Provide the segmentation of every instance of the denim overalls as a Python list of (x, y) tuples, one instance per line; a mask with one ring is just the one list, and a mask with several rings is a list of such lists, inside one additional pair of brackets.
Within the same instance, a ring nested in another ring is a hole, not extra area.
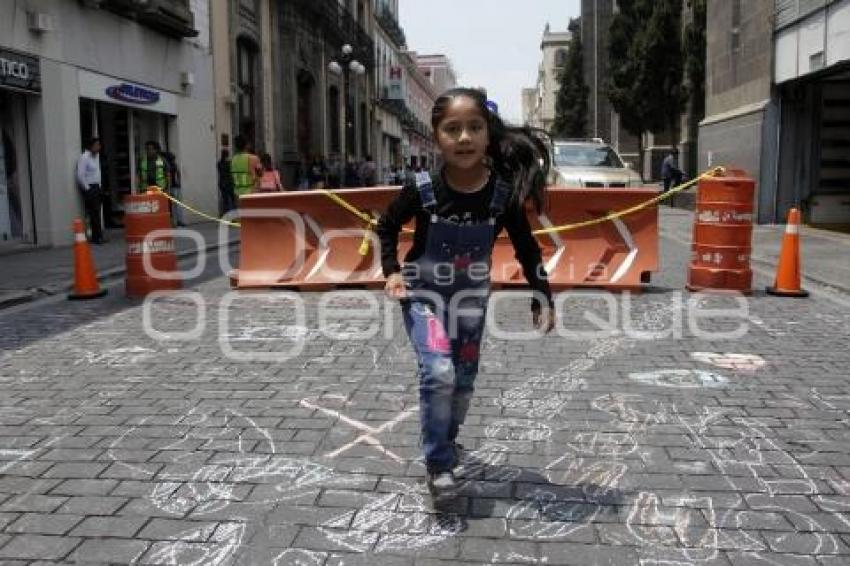
[(478, 369), (479, 354), (490, 288), (490, 262), (495, 236), (496, 219), (504, 210), (511, 187), (500, 179), (496, 180), (488, 222), (464, 225), (440, 218), (436, 214), (436, 201), (430, 177), (426, 174), (417, 176), (417, 186), (423, 207), (430, 213), (426, 247), (423, 254), (416, 260), (405, 265), (403, 272), (409, 298), (402, 302), (405, 327), (417, 356), (420, 387), (420, 412), (424, 452), (428, 472), (448, 471), (455, 464), (453, 443), (468, 410)]

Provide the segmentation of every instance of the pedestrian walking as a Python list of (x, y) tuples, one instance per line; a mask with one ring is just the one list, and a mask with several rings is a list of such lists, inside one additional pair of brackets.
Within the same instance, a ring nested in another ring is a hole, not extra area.
[[(382, 268), (387, 279), (385, 290), (389, 296), (401, 300), (404, 324), (418, 361), (421, 429), (429, 489), (436, 496), (452, 494), (456, 486), (452, 470), (459, 462), (461, 447), (456, 441), (472, 397), (490, 287), (489, 269), (494, 241), (503, 228), (507, 230), (534, 295), (532, 302), (532, 324), (547, 333), (554, 325), (550, 288), (541, 254), (525, 213), (525, 202), (530, 201), (541, 210), (551, 160), (541, 131), (508, 126), (486, 107), (486, 98), (479, 90), (460, 88), (448, 91), (436, 100), (431, 117), (436, 141), (445, 161), (441, 174), (433, 178), (425, 171), (406, 185), (381, 218), (376, 230), (381, 242)], [(397, 259), (400, 228), (412, 218), (416, 219), (414, 242), (401, 267)]]
[(662, 163), (661, 171), (661, 175), (663, 182), (664, 192), (666, 193), (670, 188), (678, 186), (682, 183), (684, 176), (683, 172), (679, 169), (678, 162), (678, 150), (675, 148), (671, 148)]
[(309, 189), (313, 189), (324, 188), (325, 184), (326, 170), (323, 159), (318, 156), (314, 156), (310, 165), (308, 177)]
[(308, 158), (305, 154), (301, 154), (296, 165), (295, 174), (295, 190), (300, 191), (306, 190), (310, 188), (309, 173), (310, 175), (310, 163)]
[(234, 138), (234, 146), (236, 151), (231, 160), (231, 176), (233, 180), (235, 193), (238, 198), (256, 191), (259, 185), (259, 181), (262, 174), (262, 167), (258, 157), (252, 153), (252, 148), (246, 137), (239, 135)]
[(83, 198), (84, 207), (91, 229), (91, 241), (95, 244), (104, 244), (102, 221), (102, 196), (101, 183), (102, 179), (99, 155), (102, 145), (100, 139), (95, 137), (88, 141), (85, 149), (78, 159), (76, 169), (76, 181)]
[(232, 175), (231, 172), (230, 153), (228, 149), (221, 149), (220, 158), (217, 164), (218, 185), (220, 198), (219, 216), (223, 216), (237, 207)]
[(261, 157), (262, 172), (257, 192), (263, 193), (284, 191), (280, 179), (279, 173), (274, 167), (270, 153), (264, 153)]
[(367, 155), (359, 170), (359, 174), (361, 186), (366, 187), (375, 187), (377, 180), (377, 166), (371, 155)]
[[(182, 201), (182, 181), (180, 169), (175, 154), (169, 151), (164, 153), (166, 163), (168, 194), (178, 201)], [(183, 207), (174, 202), (169, 201), (172, 220), (173, 224), (178, 227), (185, 227)]]
[(343, 187), (356, 187), (359, 185), (358, 168), (353, 157), (349, 157), (346, 163), (344, 170)]
[(168, 166), (162, 153), (160, 144), (155, 141), (151, 140), (144, 143), (145, 153), (139, 160), (138, 177), (137, 189), (139, 193), (143, 193), (151, 186), (155, 186), (164, 191), (168, 192)]

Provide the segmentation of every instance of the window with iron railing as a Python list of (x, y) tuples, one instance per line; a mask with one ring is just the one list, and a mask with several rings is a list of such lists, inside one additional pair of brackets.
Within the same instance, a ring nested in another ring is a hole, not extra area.
[(374, 41), (364, 28), (357, 22), (353, 13), (345, 6), (340, 4), (338, 0), (289, 0), (302, 16), (318, 29), (324, 31), (328, 40), (340, 46), (346, 42), (354, 48), (354, 57), (368, 68), (372, 68), (375, 62)]
[(394, 42), (400, 47), (406, 46), (406, 37), (399, 23), (396, 15), (392, 12), (392, 8), (388, 2), (379, 3), (376, 13), (376, 21), (387, 34), (393, 42)]
[(100, 7), (127, 18), (134, 19), (141, 24), (165, 34), (176, 37), (195, 37), (198, 33), (194, 26), (194, 17), (190, 4), (190, 0), (102, 0)]

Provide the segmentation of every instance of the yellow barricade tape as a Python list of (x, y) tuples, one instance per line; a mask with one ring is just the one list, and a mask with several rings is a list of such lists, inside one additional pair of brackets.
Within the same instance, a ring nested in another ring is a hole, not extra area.
[[(535, 230), (533, 235), (542, 235), (578, 229), (614, 220), (634, 213), (665, 200), (682, 191), (687, 189), (696, 184), (703, 178), (723, 175), (726, 171), (725, 167), (719, 166), (706, 171), (693, 179), (632, 207), (597, 218), (579, 222)], [(366, 232), (358, 250), (360, 255), (368, 255), (371, 242), (369, 231), (379, 222), (376, 218), (360, 210), (335, 193), (325, 189), (317, 189), (335, 203), (362, 220), (366, 223)], [(224, 220), (204, 213), (184, 203), (165, 192), (158, 187), (150, 187), (178, 205), (203, 218), (239, 228), (240, 224), (236, 222)], [(406, 233), (412, 231), (405, 228)]]
[(573, 230), (590, 226), (606, 222), (632, 214), (669, 198), (677, 193), (687, 189), (699, 182), (702, 178), (725, 175), (726, 168), (719, 166), (711, 169), (701, 174), (690, 181), (679, 185), (644, 202), (621, 211), (611, 213), (601, 217), (585, 221), (542, 229), (534, 230), (533, 235), (541, 235)]
[(377, 219), (374, 219), (372, 216), (361, 211), (341, 197), (335, 193), (325, 189), (316, 189), (319, 191), (343, 208), (355, 215), (371, 226), (377, 225)]
[(203, 218), (238, 228), (241, 227), (239, 223), (222, 219), (209, 215), (190, 206), (175, 198), (157, 186), (152, 186), (147, 188), (150, 190), (154, 190), (164, 196), (172, 202)]

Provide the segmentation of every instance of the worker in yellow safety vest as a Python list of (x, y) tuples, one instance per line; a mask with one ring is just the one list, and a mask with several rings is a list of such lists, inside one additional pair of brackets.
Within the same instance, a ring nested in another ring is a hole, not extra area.
[(161, 147), (159, 143), (155, 141), (147, 141), (145, 144), (145, 155), (139, 159), (138, 176), (138, 191), (143, 192), (149, 187), (155, 185), (164, 191), (168, 191), (168, 166), (166, 161), (161, 153)]
[(234, 138), (234, 144), (235, 152), (231, 160), (231, 173), (234, 187), (237, 197), (252, 193), (258, 189), (260, 180), (262, 173), (262, 167), (259, 159), (256, 155), (252, 153), (248, 142), (244, 136), (240, 135)]

